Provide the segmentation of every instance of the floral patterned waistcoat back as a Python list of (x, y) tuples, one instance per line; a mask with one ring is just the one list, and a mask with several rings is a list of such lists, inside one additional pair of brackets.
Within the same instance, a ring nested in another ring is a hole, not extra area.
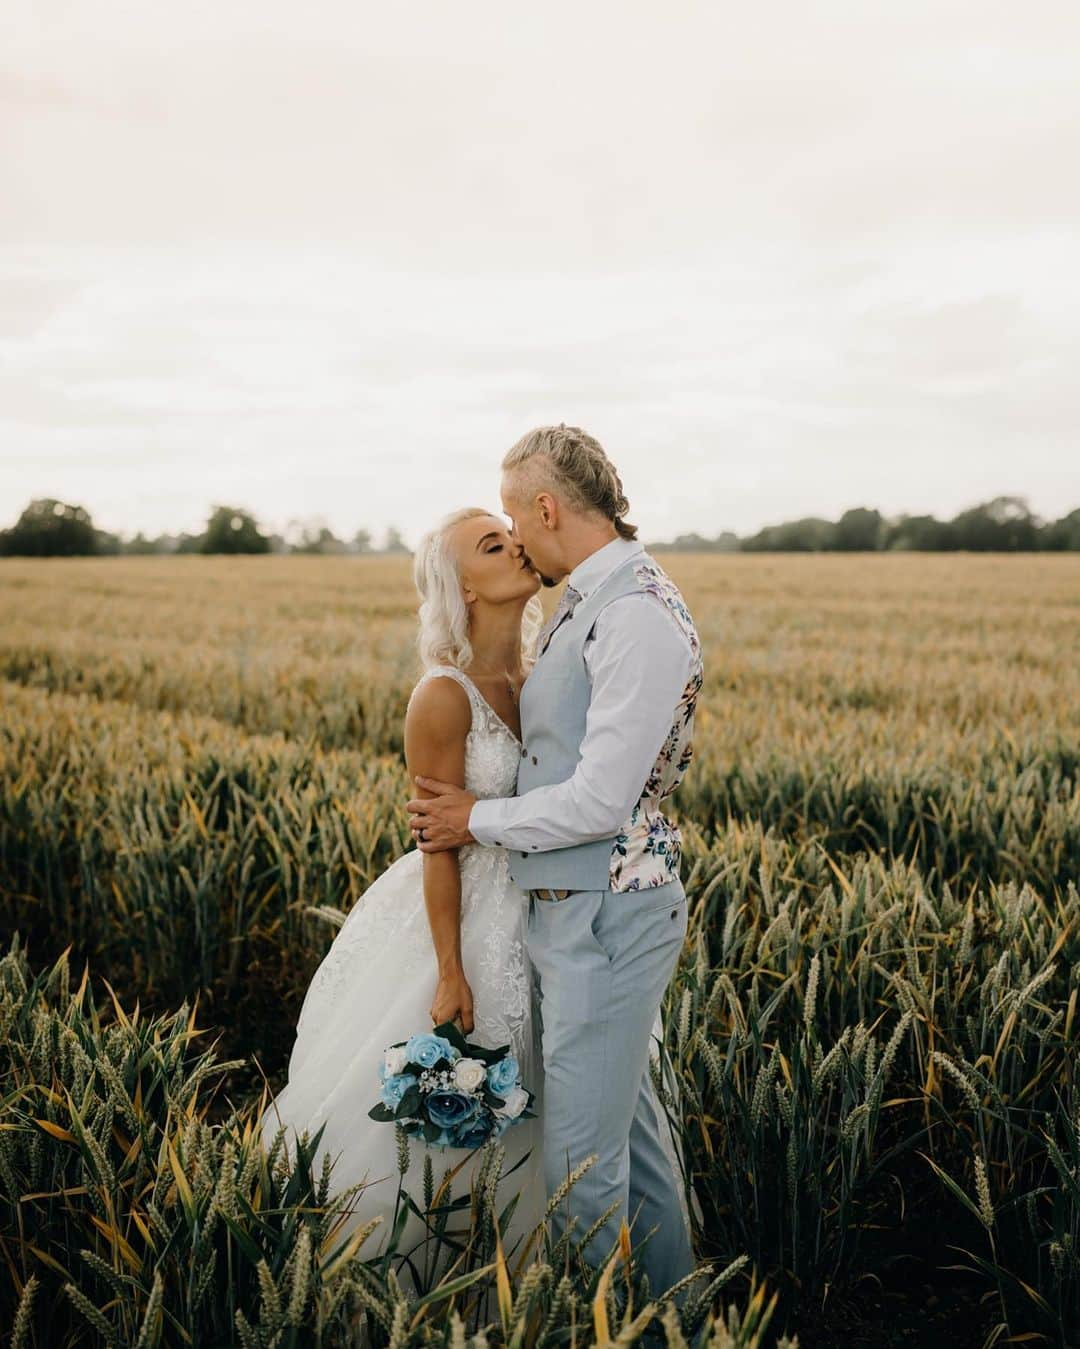
[(518, 795), (571, 778), (579, 761), (591, 691), (584, 655), (586, 640), (603, 607), (627, 594), (646, 592), (666, 607), (687, 638), (693, 659), (688, 683), (672, 712), (672, 727), (628, 820), (613, 837), (549, 851), (509, 851), (509, 869), (515, 883), (522, 889), (549, 888), (625, 891), (657, 887), (679, 878), (681, 835), (659, 806), (679, 785), (690, 762), (695, 708), (703, 677), (701, 646), (695, 625), (677, 586), (647, 553), (638, 553), (616, 568), (591, 594), (580, 600), (569, 617), (565, 619), (525, 683), (521, 700), (522, 746), (517, 785)]

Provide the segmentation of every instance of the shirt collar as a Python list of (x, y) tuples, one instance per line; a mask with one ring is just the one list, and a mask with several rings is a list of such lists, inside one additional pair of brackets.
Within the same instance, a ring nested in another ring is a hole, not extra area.
[(568, 583), (584, 598), (597, 589), (612, 573), (619, 566), (631, 557), (644, 552), (643, 544), (637, 540), (629, 540), (619, 537), (604, 545), (581, 562), (569, 574)]

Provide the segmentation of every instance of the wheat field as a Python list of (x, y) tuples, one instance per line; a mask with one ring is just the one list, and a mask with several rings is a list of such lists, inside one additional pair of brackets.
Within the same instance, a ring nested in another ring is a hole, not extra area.
[(588, 1344), (655, 1333), (672, 1345), (754, 1345), (1080, 1343), (1080, 1099), (1075, 1070), (1080, 952), (1080, 560), (1071, 555), (660, 555), (684, 591), (705, 645), (705, 681), (691, 769), (673, 804), (682, 832), (691, 930), (666, 1006), (667, 1055), (680, 1083), (682, 1135), (703, 1275), (680, 1314), (616, 1260), (597, 1275), (577, 1259), (578, 1234), (503, 1258), (483, 1193), (448, 1198), (436, 1175), (415, 1200), (441, 1235), (423, 1300), (407, 1301), (392, 1264), (339, 1237), (343, 1197), (302, 1158), (292, 1174), (260, 1152), (253, 1122), (265, 1084), (280, 1086), (303, 993), (335, 930), (315, 910), (348, 911), (383, 868), (409, 846), (401, 720), (414, 677), (415, 598), (407, 559), (285, 557), (5, 560), (0, 569), (0, 1320), (14, 1345)]

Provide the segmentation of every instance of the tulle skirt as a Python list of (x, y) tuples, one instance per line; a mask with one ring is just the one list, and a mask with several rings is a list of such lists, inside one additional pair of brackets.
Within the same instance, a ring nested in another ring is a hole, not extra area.
[[(436, 1190), (448, 1169), (460, 1167), (440, 1203), (468, 1193), (485, 1158), (484, 1149), (440, 1148), (410, 1137), (404, 1175), (395, 1125), (370, 1119), (367, 1111), (380, 1099), (378, 1070), (386, 1047), (432, 1028), (430, 1008), (437, 981), (437, 967), (423, 893), (423, 854), (411, 850), (396, 861), (373, 883), (349, 913), (308, 988), (298, 1022), (286, 1085), (265, 1110), (260, 1126), (268, 1150), (280, 1126), (285, 1126), (285, 1150), (293, 1160), (296, 1137), (324, 1126), (315, 1165), (328, 1153), (333, 1161), (331, 1192), (338, 1194), (361, 1181), (364, 1188), (352, 1198), (343, 1236), (377, 1216), (383, 1219), (362, 1247), (362, 1256), (378, 1255), (388, 1247), (396, 1214), (407, 1213), (395, 1249), (424, 1267), (425, 1248), (432, 1260), (437, 1253), (423, 1221), (398, 1199), (401, 1186), (423, 1212), (424, 1157), (430, 1156)], [(463, 966), (474, 997), (474, 1031), (466, 1038), (492, 1048), (508, 1043), (519, 1060), (523, 1083), (535, 1094), (535, 1119), (519, 1119), (498, 1138), (506, 1152), (493, 1198), (500, 1214), (516, 1193), (518, 1202), (501, 1237), (509, 1257), (542, 1219), (546, 1203), (542, 1148), (543, 1079), (539, 1021), (532, 972), (523, 943), (528, 899), (511, 881), (502, 851), (473, 845), (459, 851), (462, 875), (461, 933)], [(469, 1208), (447, 1218), (450, 1231), (468, 1230)], [(403, 1265), (398, 1271), (408, 1283), (410, 1269)]]

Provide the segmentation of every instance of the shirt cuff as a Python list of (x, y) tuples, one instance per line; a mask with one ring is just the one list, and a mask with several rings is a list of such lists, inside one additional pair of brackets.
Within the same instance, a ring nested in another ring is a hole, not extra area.
[(487, 846), (502, 847), (499, 836), (502, 825), (503, 812), (502, 808), (504, 804), (501, 799), (482, 799), (475, 801), (470, 813), (468, 824), (469, 831), (478, 843)]

